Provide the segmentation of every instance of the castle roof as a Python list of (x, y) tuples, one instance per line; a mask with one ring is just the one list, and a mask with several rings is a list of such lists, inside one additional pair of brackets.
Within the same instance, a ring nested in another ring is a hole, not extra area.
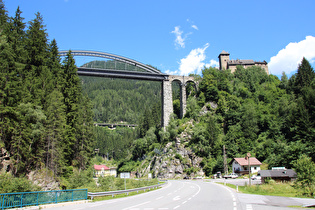
[(231, 55), (229, 53), (224, 50), (219, 54), (222, 55)]
[(236, 60), (230, 60), (228, 61), (228, 65), (248, 65), (263, 64), (267, 64), (267, 62), (266, 61), (260, 62), (262, 61), (247, 60), (242, 60), (238, 59)]
[(242, 60), (236, 59), (238, 60), (229, 60), (228, 63), (230, 65), (253, 65), (256, 63), (252, 60)]

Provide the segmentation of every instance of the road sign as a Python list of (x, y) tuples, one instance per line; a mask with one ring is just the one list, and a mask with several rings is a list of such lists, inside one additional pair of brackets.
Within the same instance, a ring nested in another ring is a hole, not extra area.
[(120, 178), (124, 178), (127, 179), (125, 178), (129, 179), (130, 177), (130, 172), (122, 172), (124, 173), (120, 173)]

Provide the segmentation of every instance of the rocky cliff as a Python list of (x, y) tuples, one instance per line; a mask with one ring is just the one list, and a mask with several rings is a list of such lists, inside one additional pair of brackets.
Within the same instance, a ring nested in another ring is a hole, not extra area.
[[(156, 152), (155, 155), (144, 160), (138, 170), (138, 174), (141, 177), (147, 176), (147, 174), (152, 173), (153, 177), (157, 178), (166, 179), (180, 178), (191, 177), (197, 177), (204, 176), (204, 173), (200, 164), (203, 158), (198, 157), (187, 145), (191, 138), (188, 129), (186, 129), (177, 137), (175, 142), (169, 142), (158, 155)], [(192, 126), (192, 121), (190, 121), (187, 127)]]

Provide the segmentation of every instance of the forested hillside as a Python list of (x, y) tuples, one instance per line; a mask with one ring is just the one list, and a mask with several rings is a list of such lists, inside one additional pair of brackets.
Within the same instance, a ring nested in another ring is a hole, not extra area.
[(88, 95), (92, 102), (95, 122), (99, 122), (118, 123), (122, 122), (132, 124), (139, 124), (141, 117), (146, 109), (152, 109), (155, 105), (160, 107), (161, 101), (161, 82), (146, 81), (122, 79), (115, 79), (100, 77), (80, 77), (82, 81), (83, 92)]
[[(239, 66), (233, 75), (227, 70), (221, 71), (214, 68), (205, 68), (202, 72), (202, 78), (197, 95), (189, 97), (187, 103), (187, 112), (184, 119), (173, 119), (165, 131), (151, 128), (145, 137), (135, 140), (133, 154), (131, 160), (121, 165), (123, 170), (154, 171), (152, 173), (162, 175), (169, 172), (158, 171), (159, 164), (164, 161), (164, 166), (180, 161), (184, 170), (177, 170), (180, 174), (200, 170), (188, 163), (197, 159), (191, 159), (195, 154), (203, 159), (200, 164), (201, 168), (208, 176), (217, 171), (223, 171), (223, 158), (222, 149), (225, 144), (228, 159), (228, 163), (233, 157), (243, 157), (249, 152), (270, 168), (274, 166), (281, 166), (294, 169), (297, 160), (303, 155), (309, 156), (315, 161), (315, 115), (315, 86), (314, 71), (309, 62), (304, 57), (299, 66), (297, 74), (293, 75), (289, 80), (284, 73), (280, 81), (276, 76), (268, 75), (260, 67), (251, 67), (247, 69)], [(138, 165), (137, 160), (142, 160), (147, 163)], [(179, 154), (192, 154), (183, 156)], [(163, 157), (169, 157), (166, 161)]]
[(84, 170), (88, 165), (94, 148), (92, 128), (93, 124), (90, 100), (82, 92), (81, 82), (76, 72), (77, 68), (73, 58), (70, 53), (62, 61), (58, 54), (58, 48), (55, 39), (49, 42), (42, 16), (38, 12), (33, 20), (26, 25), (18, 7), (14, 17), (8, 17), (4, 4), (0, 1), (0, 108), (0, 125), (1, 171), (11, 171), (15, 176), (27, 174), (32, 170), (47, 169), (52, 171), (54, 175), (61, 175), (75, 167)]

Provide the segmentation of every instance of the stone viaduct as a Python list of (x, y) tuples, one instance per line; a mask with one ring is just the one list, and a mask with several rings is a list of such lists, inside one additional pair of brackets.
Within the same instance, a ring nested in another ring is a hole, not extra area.
[(181, 106), (180, 113), (180, 117), (183, 118), (186, 112), (186, 87), (188, 82), (192, 82), (195, 84), (195, 88), (196, 88), (196, 84), (194, 80), (194, 77), (188, 76), (180, 76), (170, 75), (169, 74), (168, 79), (163, 80), (162, 89), (163, 90), (162, 95), (162, 123), (163, 127), (166, 127), (169, 123), (171, 115), (172, 114), (174, 110), (173, 110), (172, 89), (172, 82), (179, 82), (180, 86), (180, 108)]

